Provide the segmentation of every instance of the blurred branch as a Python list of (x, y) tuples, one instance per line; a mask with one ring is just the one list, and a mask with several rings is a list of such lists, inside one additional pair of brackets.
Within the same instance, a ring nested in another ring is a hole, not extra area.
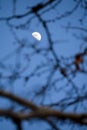
[(7, 98), (16, 102), (32, 110), (36, 110), (38, 107), (36, 105), (29, 101), (27, 101), (11, 93), (6, 91), (0, 90), (0, 96)]
[(70, 26), (72, 25), (68, 26), (61, 26), (64, 27), (64, 28), (69, 30), (70, 29), (78, 30), (79, 32), (79, 30), (87, 33), (87, 29), (82, 27), (74, 26)]
[(7, 110), (4, 110), (0, 109), (0, 116), (4, 116), (12, 119), (27, 120), (37, 118), (42, 118), (43, 119), (47, 117), (52, 117), (62, 120), (70, 120), (76, 123), (80, 124), (87, 125), (87, 113), (81, 114), (71, 113), (67, 113), (56, 110), (50, 109), (51, 108), (41, 107), (40, 109), (40, 106), (38, 110), (34, 112), (34, 111), (29, 113), (19, 112), (14, 112), (10, 110), (11, 111)]
[(53, 117), (57, 118), (61, 120), (70, 120), (77, 123), (87, 125), (87, 113), (82, 114), (70, 113), (63, 112), (56, 110), (46, 107), (38, 107), (34, 104), (28, 101), (26, 101), (18, 97), (17, 97), (14, 95), (10, 93), (8, 93), (4, 91), (0, 91), (0, 96), (6, 97), (15, 101), (19, 103), (20, 103), (25, 106), (29, 106), (29, 108), (31, 107), (33, 111), (31, 112), (26, 113), (22, 112), (14, 112), (11, 110), (4, 110), (0, 109), (0, 116), (3, 116), (8, 117), (13, 119), (26, 120), (36, 118), (41, 118), (43, 119), (47, 117)]
[(18, 19), (23, 18), (27, 16), (32, 13), (37, 12), (40, 10), (42, 10), (42, 9), (47, 7), (47, 6), (51, 4), (55, 1), (57, 0), (48, 0), (46, 3), (42, 4), (43, 3), (39, 4), (38, 4), (31, 8), (30, 10), (23, 14), (19, 15), (14, 15), (6, 17), (1, 17), (0, 20), (7, 20), (8, 21), (14, 19)]

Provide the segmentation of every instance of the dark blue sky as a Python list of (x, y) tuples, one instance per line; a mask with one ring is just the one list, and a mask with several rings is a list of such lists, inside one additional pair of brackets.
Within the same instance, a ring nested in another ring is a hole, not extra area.
[[(61, 91), (57, 92), (56, 93), (54, 88), (53, 88), (47, 91), (47, 95), (43, 100), (43, 97), (38, 96), (34, 98), (34, 91), (38, 91), (41, 87), (45, 85), (50, 74), (52, 74), (50, 70), (54, 67), (53, 66), (52, 63), (48, 62), (49, 59), (53, 60), (54, 65), (55, 61), (51, 53), (52, 52), (47, 53), (47, 57), (44, 56), (45, 51), (41, 54), (34, 54), (34, 50), (29, 46), (33, 45), (40, 49), (45, 48), (46, 50), (49, 46), (49, 42), (48, 37), (44, 28), (42, 24), (35, 15), (31, 13), (30, 15), (21, 19), (16, 19), (10, 20), (9, 24), (5, 21), (1, 20), (0, 23), (0, 63), (1, 63), (6, 66), (4, 67), (0, 67), (0, 71), (3, 75), (3, 77), (8, 77), (8, 75), (12, 75), (16, 72), (20, 72), (19, 78), (16, 80), (13, 79), (12, 81), (5, 78), (0, 81), (1, 90), (2, 89), (4, 89), (9, 91), (26, 99), (28, 99), (32, 100), (36, 103), (40, 104), (42, 100), (44, 105), (49, 103), (58, 101), (67, 97), (67, 93), (72, 96), (73, 96), (74, 91), (70, 93), (70, 87), (72, 86), (71, 84), (67, 84), (67, 80), (65, 78), (62, 82), (61, 80), (56, 84), (62, 87), (60, 87)], [(66, 0), (61, 2), (62, 3), (58, 5), (53, 8), (45, 13), (42, 13), (48, 9), (49, 9), (49, 5), (46, 9), (39, 11), (39, 13), (43, 20), (48, 21), (47, 26), (48, 26), (51, 37), (53, 43), (53, 47), (57, 55), (61, 62), (60, 61), (62, 68), (66, 64), (65, 62), (72, 63), (73, 59), (73, 58), (77, 53), (82, 52), (87, 46), (87, 42), (80, 38), (82, 37), (86, 37), (87, 35), (84, 31), (80, 30), (70, 29), (72, 30), (66, 29), (63, 27), (70, 26), (75, 26), (86, 28), (86, 24), (87, 18), (84, 18), (83, 24), (82, 25), (80, 19), (84, 17), (83, 16), (85, 12), (80, 5), (74, 12), (73, 10), (76, 3), (74, 0)], [(42, 1), (44, 0), (28, 0), (22, 1), (24, 0), (18, 0), (16, 3), (15, 8), (16, 10), (14, 11), (13, 1), (11, 0), (5, 1), (7, 0), (0, 0), (0, 18), (5, 17), (7, 17), (18, 14), (23, 14), (29, 10), (33, 6), (37, 5), (37, 4), (42, 2), (44, 3), (48, 1), (49, 0)], [(77, 87), (82, 86), (80, 87), (87, 85), (87, 75), (79, 72), (77, 72), (73, 81)], [(48, 127), (46, 123), (38, 123), (38, 121), (35, 123), (31, 122), (33, 123), (25, 122), (23, 124), (23, 130), (31, 129), (33, 130), (37, 129), (41, 127), (41, 130), (45, 130), (45, 127)], [(0, 122), (0, 129), (4, 130), (7, 129), (11, 130), (15, 130), (15, 128), (9, 120), (2, 119)], [(41, 65), (45, 66), (45, 64), (48, 64), (45, 69), (39, 70), (39, 72), (34, 76), (26, 83), (23, 78), (24, 77), (29, 75), (35, 70), (37, 66), (41, 66)], [(40, 32), (42, 36), (42, 40), (39, 42), (35, 40), (32, 36), (32, 32), (34, 32), (35, 31)], [(11, 104), (7, 101), (1, 99), (0, 108), (5, 108), (5, 107), (9, 108)], [(59, 71), (57, 73), (57, 70), (51, 82), (56, 79), (60, 79), (62, 77)], [(84, 109), (79, 106), (78, 105), (77, 111), (80, 112), (84, 112)], [(71, 111), (75, 109), (74, 107), (70, 107), (65, 110), (67, 111)], [(20, 29), (20, 25), (22, 25), (28, 21), (28, 23), (24, 29), (23, 25)], [(20, 48), (20, 44), (24, 44), (24, 49)], [(81, 89), (78, 89), (78, 93), (81, 94)], [(66, 17), (60, 17), (63, 13)], [(69, 87), (67, 87), (63, 88), (65, 84)], [(71, 13), (68, 17), (67, 12)], [(16, 26), (16, 28), (14, 27), (9, 26), (9, 25)], [(71, 80), (73, 76), (74, 75), (70, 75)], [(87, 69), (85, 64), (84, 63), (84, 68), (86, 68)], [(31, 20), (29, 23), (28, 19)], [(66, 59), (65, 61), (62, 59)], [(47, 70), (45, 74), (44, 72)], [(68, 126), (64, 126), (65, 128)], [(42, 75), (39, 74), (42, 73)], [(72, 68), (73, 70), (73, 65)]]

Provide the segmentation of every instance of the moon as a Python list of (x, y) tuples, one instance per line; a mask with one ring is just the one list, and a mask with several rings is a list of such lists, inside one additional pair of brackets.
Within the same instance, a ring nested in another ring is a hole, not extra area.
[(41, 39), (41, 34), (38, 32), (33, 32), (32, 35), (36, 40), (40, 41)]

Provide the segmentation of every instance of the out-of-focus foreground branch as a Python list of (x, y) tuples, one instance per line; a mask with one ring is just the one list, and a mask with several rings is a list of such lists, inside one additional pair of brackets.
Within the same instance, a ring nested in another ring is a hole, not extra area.
[(28, 107), (26, 108), (33, 110), (28, 112), (27, 113), (23, 111), (24, 112), (15, 112), (12, 110), (4, 110), (0, 109), (0, 116), (4, 116), (12, 119), (17, 119), (21, 121), (22, 120), (29, 120), (33, 118), (33, 119), (36, 118), (42, 118), (44, 121), (46, 117), (47, 118), (51, 117), (56, 118), (62, 120), (69, 120), (80, 124), (84, 124), (87, 125), (87, 113), (78, 114), (74, 113), (68, 113), (52, 109), (48, 107), (43, 106), (43, 107), (38, 106), (31, 102), (32, 101), (22, 99), (15, 95), (5, 91), (1, 91), (0, 89), (0, 96), (5, 97), (24, 106), (24, 107)]

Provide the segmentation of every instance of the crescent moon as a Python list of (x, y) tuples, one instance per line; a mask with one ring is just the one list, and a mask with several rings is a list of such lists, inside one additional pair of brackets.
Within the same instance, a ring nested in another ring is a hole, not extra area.
[(41, 34), (38, 32), (33, 32), (32, 35), (36, 40), (40, 41), (41, 39)]

